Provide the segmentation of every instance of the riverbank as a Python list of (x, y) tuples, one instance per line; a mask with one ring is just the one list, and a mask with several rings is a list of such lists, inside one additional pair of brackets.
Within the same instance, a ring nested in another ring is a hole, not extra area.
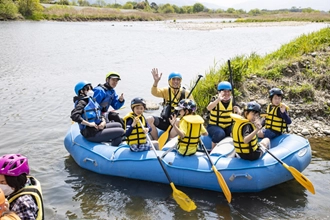
[[(252, 54), (248, 56), (237, 56), (231, 59), (231, 66), (233, 70), (233, 79), (235, 91), (235, 100), (242, 106), (247, 102), (254, 100), (258, 102), (264, 110), (269, 103), (268, 92), (273, 87), (281, 88), (284, 92), (284, 101), (290, 108), (290, 116), (293, 122), (289, 127), (289, 132), (304, 136), (307, 138), (330, 136), (330, 45), (330, 26), (317, 32), (301, 36), (287, 44), (284, 45), (276, 51), (270, 54), (263, 56)], [(227, 63), (223, 63), (220, 67), (213, 67), (200, 82), (198, 87), (194, 90), (193, 94), (202, 115), (206, 114), (205, 109), (209, 102), (210, 97), (206, 99), (204, 94), (217, 94), (216, 87), (219, 81), (227, 80), (230, 78)]]

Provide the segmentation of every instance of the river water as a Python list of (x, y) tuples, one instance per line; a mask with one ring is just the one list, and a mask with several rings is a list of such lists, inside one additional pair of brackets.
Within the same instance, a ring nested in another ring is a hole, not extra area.
[[(173, 71), (182, 72), (184, 85), (189, 88), (192, 80), (199, 74), (204, 75), (211, 67), (225, 62), (236, 55), (249, 54), (253, 52), (260, 54), (270, 53), (301, 34), (319, 30), (326, 24), (308, 24), (291, 26), (249, 27), (226, 28), (212, 31), (184, 30), (168, 27), (165, 22), (92, 22), (88, 23), (38, 22), (0, 22), (0, 92), (1, 96), (0, 121), (0, 154), (13, 153), (20, 153), (28, 157), (32, 175), (41, 181), (44, 198), (46, 219), (279, 219), (330, 219), (330, 166), (329, 139), (310, 139), (313, 150), (313, 158), (311, 163), (303, 173), (312, 181), (316, 190), (316, 196), (309, 193), (294, 180), (258, 193), (234, 193), (231, 205), (227, 203), (222, 193), (177, 187), (195, 201), (198, 210), (188, 213), (182, 211), (171, 197), (172, 188), (168, 185), (100, 175), (80, 168), (73, 160), (63, 146), (63, 139), (71, 123), (69, 116), (72, 108), (73, 87), (79, 80), (89, 80), (95, 85), (104, 81), (105, 74), (113, 70), (117, 71), (123, 76), (116, 89), (118, 93), (124, 93), (127, 103), (136, 96), (142, 96), (146, 99), (156, 102), (162, 101), (151, 96), (150, 89), (152, 82), (151, 69), (157, 67), (164, 74), (159, 86), (166, 86), (168, 74)], [(123, 117), (130, 109), (128, 103), (126, 108), (119, 111)]]

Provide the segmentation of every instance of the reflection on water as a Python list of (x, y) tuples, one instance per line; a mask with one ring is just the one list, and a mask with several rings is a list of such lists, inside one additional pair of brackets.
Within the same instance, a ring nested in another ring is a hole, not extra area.
[(324, 160), (330, 161), (330, 152), (329, 148), (330, 144), (330, 137), (327, 137), (323, 138), (310, 138), (309, 140), (311, 144), (313, 152), (313, 156), (317, 158), (321, 158)]
[(74, 193), (72, 200), (82, 205), (78, 213), (66, 212), (68, 219), (109, 219), (109, 216), (120, 219), (124, 218), (135, 219), (181, 219), (185, 218), (194, 219), (230, 219), (281, 218), (299, 218), (303, 217), (303, 213), (299, 214), (299, 210), (304, 209), (307, 203), (307, 192), (299, 183), (294, 180), (288, 182), (258, 193), (234, 193), (232, 203), (228, 204), (222, 193), (179, 187), (179, 189), (188, 195), (197, 205), (197, 210), (187, 213), (180, 209), (171, 196), (172, 191), (169, 185), (129, 179), (101, 175), (80, 168), (71, 157), (65, 158), (65, 169), (69, 174), (65, 182), (73, 189)]

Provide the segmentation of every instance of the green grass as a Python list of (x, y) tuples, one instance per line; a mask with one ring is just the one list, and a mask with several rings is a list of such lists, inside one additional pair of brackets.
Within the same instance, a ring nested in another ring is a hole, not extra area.
[[(268, 89), (256, 84), (250, 82), (252, 77), (262, 80), (270, 85), (281, 87), (282, 85), (278, 83), (285, 75), (291, 73), (286, 70), (292, 68), (294, 63), (297, 65), (305, 65), (306, 61), (303, 60), (304, 56), (310, 55), (307, 59), (311, 59), (310, 53), (317, 51), (326, 51), (330, 46), (330, 27), (312, 33), (300, 36), (289, 43), (281, 46), (277, 51), (264, 56), (260, 56), (254, 53), (246, 56), (242, 55), (231, 58), (231, 66), (234, 74), (233, 79), (234, 79), (235, 97), (239, 97), (243, 101), (248, 99), (247, 95), (259, 87), (259, 92), (263, 93), (266, 98)], [(315, 93), (313, 87), (323, 89), (328, 89), (330, 82), (330, 72), (322, 73), (315, 71), (310, 67), (305, 67), (303, 72), (296, 74), (292, 80), (291, 84), (285, 85), (290, 98), (297, 98), (307, 102), (311, 101), (314, 97)], [(206, 74), (194, 91), (193, 95), (199, 107), (198, 113), (203, 113), (209, 102), (211, 97), (217, 93), (216, 89), (216, 85), (223, 80), (229, 81), (229, 70), (228, 70), (227, 62), (222, 64), (215, 63)], [(313, 63), (313, 67), (319, 69), (329, 67), (330, 59), (328, 55), (324, 60), (317, 60)], [(294, 86), (290, 85), (295, 84), (300, 80), (302, 85)]]

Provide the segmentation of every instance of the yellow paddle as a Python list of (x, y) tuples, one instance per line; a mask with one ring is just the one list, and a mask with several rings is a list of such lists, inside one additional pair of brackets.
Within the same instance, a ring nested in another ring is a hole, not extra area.
[(262, 149), (266, 150), (269, 154), (286, 168), (298, 182), (313, 194), (315, 194), (314, 186), (313, 185), (311, 181), (305, 176), (293, 167), (291, 166), (289, 166), (274, 155), (266, 148), (260, 145)]
[[(173, 191), (173, 197), (174, 199), (181, 208), (185, 211), (189, 212), (196, 209), (197, 207), (195, 204), (186, 194), (179, 190), (177, 190), (174, 184), (170, 178), (168, 173), (163, 164), (160, 158), (157, 154), (156, 150), (149, 136), (147, 135), (146, 135), (149, 142), (150, 142), (152, 149), (156, 156), (167, 178)], [(144, 125), (142, 123), (140, 119), (139, 118), (139, 123), (140, 123), (142, 128), (144, 129)]]
[(170, 125), (164, 133), (159, 137), (158, 141), (159, 145), (159, 149), (162, 150), (163, 147), (167, 141), (169, 136), (170, 130), (172, 129), (172, 125)]
[(212, 166), (212, 168), (217, 178), (219, 184), (229, 204), (231, 201), (231, 197), (232, 199), (231, 193), (223, 177), (219, 171), (218, 171), (214, 165), (206, 148), (201, 139), (200, 138), (200, 143), (202, 146), (204, 150), (206, 155), (207, 155), (208, 159)]

